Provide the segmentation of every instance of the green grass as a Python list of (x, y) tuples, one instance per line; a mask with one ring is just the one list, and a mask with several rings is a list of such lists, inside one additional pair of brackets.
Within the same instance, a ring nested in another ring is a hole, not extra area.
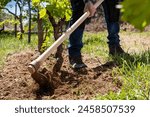
[(15, 38), (13, 34), (7, 33), (5, 34), (0, 34), (0, 68), (2, 68), (2, 67), (7, 55), (11, 53), (18, 52), (25, 49), (30, 48), (35, 48), (37, 44), (37, 36), (33, 35), (31, 41), (32, 39), (31, 44), (28, 44), (27, 41), (27, 35), (24, 35), (24, 36), (23, 40), (19, 40), (16, 38)]
[(115, 79), (119, 77), (120, 75), (123, 84), (120, 90), (121, 91), (115, 92), (109, 92), (109, 93), (104, 95), (100, 95), (96, 96), (96, 99), (101, 99), (118, 100), (149, 100), (150, 98), (150, 51), (146, 51), (142, 53), (141, 53), (137, 55), (137, 54), (132, 55), (131, 58), (127, 57), (116, 57), (115, 60), (118, 64), (119, 66), (115, 69), (113, 70), (114, 78)]
[(95, 34), (89, 33), (85, 33), (83, 43), (84, 41), (84, 47), (82, 51), (85, 53), (86, 53), (92, 56), (99, 56), (103, 62), (107, 61), (108, 57), (109, 57), (108, 54), (107, 38), (105, 37), (107, 37), (106, 32), (102, 32), (100, 33)]
[[(102, 32), (102, 33), (95, 34), (87, 33), (84, 35), (84, 41), (85, 45), (83, 49), (83, 52), (86, 53), (96, 56), (100, 56), (99, 57), (104, 59), (104, 63), (105, 62), (112, 60), (119, 66), (117, 67), (112, 70), (112, 74), (114, 78), (114, 82), (120, 77), (122, 82), (122, 86), (120, 90), (117, 92), (110, 92), (104, 95), (102, 95), (98, 94), (95, 98), (96, 99), (100, 99), (123, 100), (149, 100), (150, 98), (150, 50), (141, 51), (141, 46), (136, 46), (136, 48), (140, 51), (137, 53), (131, 52), (133, 53), (129, 55), (131, 56), (121, 56), (109, 57), (108, 54), (108, 49), (107, 45), (106, 32)], [(127, 35), (127, 39), (129, 36), (129, 39), (127, 41), (132, 39), (133, 37), (139, 39), (139, 43), (142, 38), (146, 40), (150, 36), (150, 32), (136, 33), (138, 32), (123, 32), (122, 31), (123, 35)]]

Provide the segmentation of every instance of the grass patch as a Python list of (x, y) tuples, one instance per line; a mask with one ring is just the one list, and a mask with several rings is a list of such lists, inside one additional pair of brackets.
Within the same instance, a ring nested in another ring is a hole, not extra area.
[(119, 65), (115, 70), (114, 68), (113, 74), (117, 74), (118, 75), (114, 75), (114, 79), (118, 77), (119, 76), (121, 76), (122, 82), (123, 84), (121, 88), (117, 93), (115, 92), (109, 92), (108, 94), (104, 95), (100, 95), (96, 96), (96, 99), (117, 100), (149, 100), (150, 98), (150, 61), (150, 50), (148, 51), (146, 51), (139, 54), (134, 54), (129, 57), (126, 56), (122, 57), (116, 57), (114, 58), (118, 65)]
[(104, 62), (107, 61), (108, 57), (109, 57), (108, 54), (108, 49), (107, 40), (106, 36), (107, 38), (107, 34), (106, 32), (103, 32), (95, 34), (91, 33), (85, 33), (84, 36), (84, 41), (83, 39), (84, 47), (82, 51), (83, 51), (83, 52), (88, 54), (92, 56), (98, 56), (102, 59), (100, 60), (104, 60)]
[(31, 43), (29, 45), (27, 42), (27, 35), (24, 35), (24, 39), (23, 40), (19, 40), (16, 38), (15, 38), (13, 34), (8, 33), (6, 34), (0, 34), (0, 68), (2, 68), (2, 66), (5, 60), (7, 55), (10, 53), (18, 52), (25, 49), (30, 48), (35, 48), (37, 45), (37, 37), (36, 35), (32, 35), (31, 39)]
[[(96, 34), (86, 33), (84, 36), (84, 43), (85, 45), (83, 49), (83, 52), (91, 55), (98, 56), (104, 59), (106, 63), (107, 61), (112, 60), (119, 66), (111, 71), (114, 78), (114, 82), (115, 84), (115, 79), (119, 79), (117, 78), (120, 77), (122, 82), (122, 86), (120, 90), (117, 92), (110, 92), (104, 95), (102, 95), (98, 94), (95, 98), (95, 99), (124, 100), (149, 100), (150, 98), (150, 50), (147, 49), (148, 44), (147, 44), (145, 49), (140, 50), (144, 43), (150, 43), (149, 39), (150, 32), (136, 33), (138, 32), (123, 32), (122, 31), (121, 36), (127, 37), (126, 41), (129, 43), (131, 42), (131, 43), (135, 43), (134, 49), (138, 50), (138, 52), (137, 53), (133, 52), (130, 56), (121, 56), (109, 57), (108, 55), (107, 38), (106, 40), (107, 35), (106, 32), (104, 32)], [(127, 44), (124, 49), (126, 50), (131, 47), (130, 46), (134, 45), (132, 44)], [(132, 42), (132, 38), (134, 41)], [(143, 43), (140, 42), (145, 42)]]

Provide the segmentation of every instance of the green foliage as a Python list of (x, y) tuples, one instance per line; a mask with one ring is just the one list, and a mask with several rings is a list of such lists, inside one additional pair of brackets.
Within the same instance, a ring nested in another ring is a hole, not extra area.
[(149, 11), (150, 4), (150, 0), (124, 0), (123, 5), (123, 10), (122, 8), (123, 14), (123, 20), (124, 20), (132, 24), (137, 28), (141, 30), (143, 30), (146, 26), (150, 24), (150, 9)]
[(40, 13), (40, 18), (43, 18), (46, 14), (46, 9), (44, 8), (40, 10), (39, 15)]
[(51, 39), (50, 40), (51, 36), (46, 36), (46, 37), (42, 45), (41, 50), (42, 51), (46, 50), (50, 45), (53, 45), (51, 44), (55, 41)]
[[(33, 32), (37, 32), (37, 23), (36, 22), (32, 22), (31, 29)], [(28, 33), (28, 22), (24, 27), (24, 32), (27, 33)]]
[(19, 21), (18, 20), (14, 21), (16, 20), (12, 20), (6, 19), (8, 20), (5, 20), (1, 22), (0, 21), (0, 26), (4, 25), (3, 24), (7, 25), (8, 24), (14, 24), (12, 25), (17, 24), (19, 24)]
[(11, 15), (7, 13), (6, 13), (2, 10), (0, 13), (0, 27), (2, 27), (4, 23), (5, 26), (9, 26), (10, 28), (10, 24), (11, 26), (15, 24), (19, 24), (19, 22), (17, 19), (15, 22), (13, 15)]
[(45, 20), (43, 20), (43, 23), (46, 25), (43, 25), (43, 29), (44, 27), (46, 34), (45, 32), (44, 38), (44, 42), (42, 44), (41, 51), (43, 51), (47, 49), (49, 46), (50, 48), (50, 46), (54, 41), (55, 40), (51, 38), (53, 38), (53, 29), (50, 23)]
[(33, 5), (39, 8), (40, 9), (39, 14), (40, 14), (40, 18), (44, 18), (46, 15), (46, 10), (48, 10), (51, 14), (53, 18), (55, 18), (56, 21), (58, 21), (62, 18), (66, 18), (66, 22), (67, 21), (70, 19), (71, 13), (70, 6), (70, 2), (67, 0), (32, 0)]
[(20, 40), (21, 39), (22, 33), (21, 32), (17, 32), (17, 39)]
[(70, 2), (67, 0), (49, 0), (49, 4), (47, 4), (46, 9), (50, 12), (53, 17), (54, 15), (54, 18), (61, 19), (59, 18), (64, 18), (65, 16), (67, 22), (70, 18), (71, 13), (70, 6)]
[(1, 10), (0, 13), (0, 21), (3, 21), (7, 19), (13, 19), (14, 18), (13, 15), (7, 13), (3, 11), (5, 10)]
[(32, 2), (34, 6), (38, 6), (40, 4), (40, 0), (32, 0)]
[(1, 0), (0, 3), (0, 7), (4, 7), (7, 3), (11, 1), (12, 0)]
[[(49, 44), (51, 43), (48, 43), (52, 41), (50, 39), (52, 32), (54, 35), (54, 33), (58, 35), (60, 35), (57, 33), (61, 32), (61, 29), (65, 23), (65, 21), (66, 21), (70, 20), (71, 12), (70, 6), (70, 2), (67, 0), (32, 0), (33, 5), (37, 8), (39, 12), (40, 18), (42, 18), (43, 26), (45, 33), (47, 29), (46, 39), (44, 42), (42, 46), (42, 50), (45, 49), (50, 46)], [(53, 29), (56, 27), (58, 28), (59, 32), (55, 32), (57, 31)], [(46, 12), (48, 11), (49, 13)], [(48, 29), (50, 30), (47, 30)]]

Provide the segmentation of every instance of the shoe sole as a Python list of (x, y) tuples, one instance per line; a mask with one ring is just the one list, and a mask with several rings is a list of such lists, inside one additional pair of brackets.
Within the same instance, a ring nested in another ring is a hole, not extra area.
[(69, 65), (72, 67), (70, 68), (77, 69), (86, 68), (88, 66), (84, 64), (83, 64), (79, 66), (78, 67), (75, 63), (74, 65)]

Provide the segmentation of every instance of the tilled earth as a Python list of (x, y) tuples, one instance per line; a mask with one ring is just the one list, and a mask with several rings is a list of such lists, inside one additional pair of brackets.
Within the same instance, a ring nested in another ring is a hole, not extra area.
[(68, 62), (68, 58), (67, 54), (63, 54), (64, 58), (64, 62), (60, 72), (54, 75), (52, 75), (52, 70), (54, 63), (55, 65), (55, 60), (52, 56), (47, 60), (41, 68), (46, 68), (49, 72), (50, 77), (51, 75), (51, 81), (53, 82), (53, 86), (51, 86), (51, 89), (46, 90), (41, 88), (34, 80), (27, 69), (28, 64), (34, 59), (35, 52), (29, 50), (27, 51), (26, 51), (9, 55), (7, 57), (5, 64), (3, 68), (0, 72), (0, 99), (8, 100), (9, 99), (15, 99), (19, 100), (26, 99), (32, 100), (30, 99), (38, 99), (38, 100), (42, 99), (46, 100), (51, 99), (62, 99), (66, 100), (75, 99), (93, 99), (96, 95), (108, 93), (110, 91), (118, 91), (121, 85), (121, 81), (118, 79), (114, 79), (112, 76), (112, 69), (116, 66), (113, 62), (109, 62), (105, 64), (101, 64), (99, 58), (89, 57), (88, 55), (84, 55), (83, 59), (85, 63), (86, 63), (88, 67), (83, 69), (78, 70), (74, 70), (69, 66)]

